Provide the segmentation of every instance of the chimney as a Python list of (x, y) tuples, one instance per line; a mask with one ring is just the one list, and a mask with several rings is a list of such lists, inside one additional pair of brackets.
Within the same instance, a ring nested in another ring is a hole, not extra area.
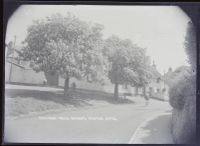
[(172, 68), (170, 67), (169, 66), (168, 72), (172, 72)]

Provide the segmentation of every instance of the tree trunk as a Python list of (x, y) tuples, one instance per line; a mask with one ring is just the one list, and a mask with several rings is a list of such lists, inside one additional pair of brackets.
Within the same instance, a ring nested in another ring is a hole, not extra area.
[(115, 84), (114, 93), (114, 98), (118, 99), (118, 83)]
[(144, 84), (143, 89), (143, 95), (146, 96), (146, 86)]
[(67, 95), (69, 91), (69, 78), (68, 76), (65, 80), (64, 91), (64, 95)]
[(135, 94), (137, 97), (138, 93), (138, 87), (135, 87)]

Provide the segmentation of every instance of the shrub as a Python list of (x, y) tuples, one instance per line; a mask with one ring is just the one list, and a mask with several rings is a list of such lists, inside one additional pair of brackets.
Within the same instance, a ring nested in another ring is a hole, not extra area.
[(185, 37), (185, 41), (184, 46), (185, 44), (185, 50), (188, 56), (188, 61), (190, 64), (193, 70), (197, 69), (196, 68), (196, 58), (197, 58), (196, 54), (197, 54), (196, 50), (197, 48), (195, 28), (192, 22), (188, 22), (186, 35)]
[[(170, 99), (170, 103), (174, 109), (173, 108), (172, 119), (172, 133), (174, 141), (178, 144), (195, 143), (196, 135), (196, 94), (195, 96), (196, 90), (195, 75), (190, 73), (191, 74), (185, 75), (182, 74), (180, 78), (176, 78), (172, 85), (169, 93)], [(193, 71), (195, 71), (196, 67), (196, 42), (195, 29), (192, 23), (193, 22), (189, 22), (185, 39), (185, 49), (188, 56), (188, 61), (190, 64)]]
[(195, 77), (196, 76), (187, 74), (183, 74), (175, 78), (173, 82), (171, 88), (170, 86), (169, 95), (170, 99), (169, 101), (172, 107), (177, 109), (180, 110), (184, 107), (186, 100), (186, 98), (191, 96), (195, 96), (195, 88), (196, 90), (195, 83)]
[(181, 144), (190, 143), (194, 143), (195, 138), (196, 122), (196, 97), (195, 95), (196, 91), (195, 76), (186, 76), (184, 79), (184, 75), (181, 79), (180, 77), (179, 80), (173, 87), (170, 91), (170, 103), (173, 107), (172, 122), (172, 133), (175, 143)]
[(184, 84), (180, 84), (179, 87), (170, 89), (169, 96), (170, 96), (169, 101), (172, 107), (178, 109), (178, 110), (182, 110), (185, 103), (185, 101), (184, 97), (181, 92), (182, 92), (182, 88), (183, 89), (185, 85)]

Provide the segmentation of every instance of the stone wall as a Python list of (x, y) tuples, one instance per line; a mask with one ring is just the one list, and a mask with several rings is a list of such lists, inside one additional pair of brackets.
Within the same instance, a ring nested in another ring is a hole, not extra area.
[(12, 70), (11, 67), (11, 63), (6, 62), (5, 67), (5, 82), (21, 83), (30, 84), (35, 84), (39, 85), (44, 83), (43, 82), (45, 78), (45, 76), (43, 72), (36, 73), (35, 71), (31, 69), (27, 69), (16, 65), (14, 64), (12, 64)]

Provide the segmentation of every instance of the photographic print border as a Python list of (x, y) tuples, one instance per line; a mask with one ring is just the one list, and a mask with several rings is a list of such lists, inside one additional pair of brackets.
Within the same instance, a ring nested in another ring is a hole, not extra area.
[[(5, 92), (5, 72), (4, 68), (5, 62), (5, 43), (6, 29), (7, 23), (9, 18), (19, 6), (23, 4), (44, 5), (55, 5), (53, 4), (60, 5), (128, 5), (143, 5), (147, 6), (151, 5), (162, 6), (164, 5), (167, 6), (171, 5), (178, 6), (190, 17), (194, 24), (196, 28), (197, 50), (197, 64), (196, 83), (197, 87), (196, 92), (196, 122), (197, 120), (196, 129), (197, 133), (196, 134), (197, 138), (196, 142), (197, 145), (200, 144), (200, 139), (198, 139), (198, 137), (200, 137), (199, 121), (200, 123), (200, 105), (199, 94), (200, 96), (199, 85), (200, 81), (199, 80), (199, 61), (200, 63), (199, 56), (199, 47), (200, 21), (199, 22), (200, 18), (199, 16), (200, 12), (200, 3), (193, 2), (189, 3), (177, 2), (176, 3), (170, 2), (151, 2), (147, 3), (141, 2), (127, 2), (107, 1), (109, 2), (103, 1), (96, 1), (98, 2), (90, 1), (38, 1), (40, 0), (35, 1), (23, 0), (19, 1), (15, 0), (4, 0), (3, 3), (3, 31), (2, 52), (2, 76), (1, 74), (2, 80), (2, 96), (1, 100), (2, 110), (1, 114), (2, 120), (1, 128), (2, 130), (1, 135), (2, 133), (2, 144), (4, 145), (8, 145), (12, 144), (17, 145), (27, 145), (26, 143), (6, 143), (3, 141), (4, 131), (4, 118), (5, 98), (4, 100)], [(50, 145), (51, 143), (42, 144), (40, 143), (33, 143), (39, 145)], [(62, 143), (57, 144), (62, 146)], [(71, 144), (74, 145), (78, 145), (76, 144)], [(99, 145), (101, 144), (97, 144), (95, 145)], [(29, 145), (30, 143), (27, 144)]]

